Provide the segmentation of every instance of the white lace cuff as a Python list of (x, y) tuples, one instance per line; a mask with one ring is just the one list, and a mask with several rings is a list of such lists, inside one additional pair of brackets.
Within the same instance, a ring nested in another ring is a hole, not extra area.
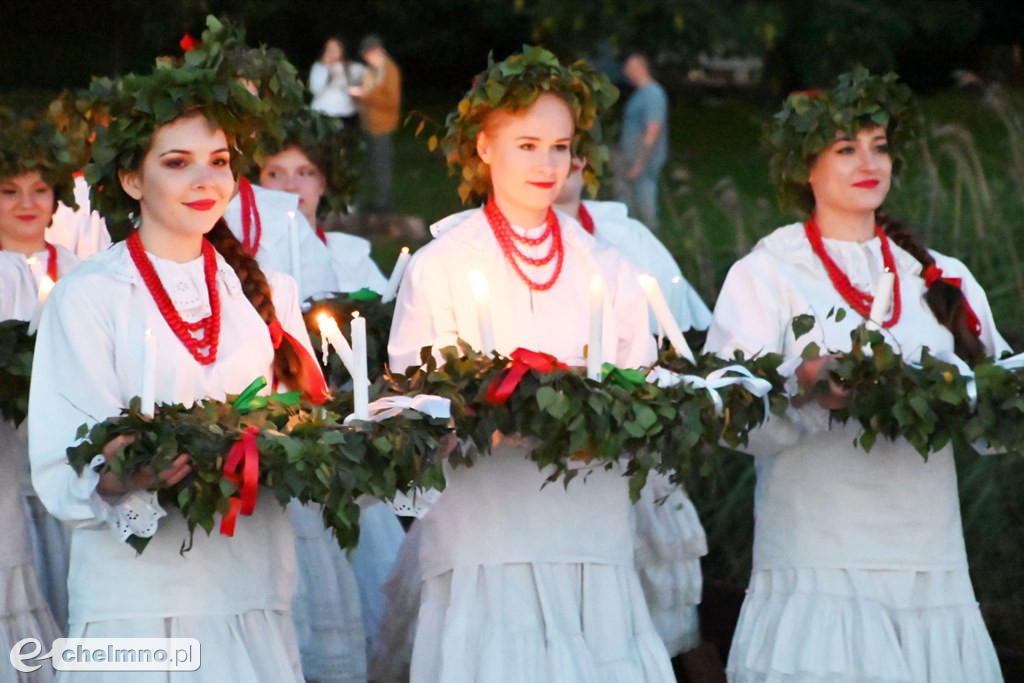
[(133, 535), (143, 538), (148, 538), (153, 536), (157, 530), (158, 520), (167, 514), (159, 504), (157, 491), (145, 490), (138, 490), (127, 494), (117, 505), (112, 506), (115, 517), (113, 524), (114, 529), (120, 540), (125, 541), (129, 536)]
[(409, 494), (398, 492), (389, 503), (396, 515), (406, 517), (413, 517), (420, 519), (426, 514), (429, 509), (441, 496), (441, 492), (435, 489), (428, 489), (418, 488), (409, 492)]
[[(120, 541), (124, 542), (131, 535), (147, 538), (152, 537), (157, 530), (158, 520), (167, 514), (159, 504), (157, 491), (143, 490), (131, 491), (115, 501), (105, 499), (94, 489), (93, 506), (96, 517), (106, 521)], [(91, 483), (93, 490), (100, 479), (99, 470), (106, 462), (102, 455), (96, 455), (83, 474), (83, 478)]]

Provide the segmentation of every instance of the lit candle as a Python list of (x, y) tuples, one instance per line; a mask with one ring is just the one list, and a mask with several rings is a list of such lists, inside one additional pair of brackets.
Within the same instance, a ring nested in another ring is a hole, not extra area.
[(894, 288), (895, 278), (895, 274), (889, 271), (885, 271), (880, 274), (869, 315), (869, 318), (866, 325), (867, 329), (873, 331), (881, 329), (883, 319), (890, 307)]
[(476, 303), (481, 344), (481, 352), (489, 356), (495, 349), (493, 325), (489, 303), (489, 285), (485, 276), (479, 270), (471, 270), (469, 274), (474, 298)]
[(319, 328), (322, 340), (322, 351), (323, 363), (327, 366), (328, 345), (332, 346), (351, 376), (354, 376), (353, 351), (344, 337), (337, 323), (333, 317), (325, 313), (321, 313), (318, 318)]
[(290, 273), (295, 280), (299, 294), (300, 302), (304, 298), (302, 294), (302, 282), (298, 227), (295, 211), (287, 211), (289, 223), (289, 244), (290, 266)]
[(649, 275), (644, 274), (639, 277), (639, 282), (645, 293), (649, 304), (660, 326), (664, 331), (677, 355), (695, 363), (695, 359), (674, 317), (669, 309), (663, 294), (656, 280)]
[(406, 268), (411, 256), (410, 251), (408, 247), (403, 247), (399, 255), (389, 280), (384, 290), (381, 294), (381, 299), (384, 304), (395, 299)]
[(152, 417), (155, 413), (155, 382), (157, 351), (157, 340), (148, 327), (145, 332), (143, 350), (143, 364), (140, 397), (141, 410), (142, 414)]
[(353, 383), (354, 414), (356, 419), (363, 420), (369, 420), (368, 405), (368, 389), (369, 383), (367, 361), (366, 320), (355, 311), (351, 325), (352, 351), (355, 368), (351, 372)]
[(28, 327), (28, 333), (33, 334), (37, 331), (43, 308), (51, 291), (55, 284), (48, 275), (43, 275), (40, 281), (37, 296), (37, 303)]
[(590, 379), (598, 381), (602, 380), (602, 370), (603, 348), (602, 342), (603, 322), (603, 312), (605, 296), (605, 287), (603, 279), (600, 274), (594, 274), (590, 283), (590, 327), (587, 354), (587, 374)]

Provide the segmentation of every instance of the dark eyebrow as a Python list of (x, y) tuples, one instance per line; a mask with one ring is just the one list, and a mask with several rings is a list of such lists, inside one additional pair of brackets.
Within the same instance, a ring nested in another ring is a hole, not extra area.
[[(160, 158), (169, 154), (174, 154), (195, 155), (192, 151), (188, 150), (176, 149), (172, 149), (160, 154)], [(230, 151), (227, 147), (223, 147), (213, 151), (211, 154), (217, 154)]]

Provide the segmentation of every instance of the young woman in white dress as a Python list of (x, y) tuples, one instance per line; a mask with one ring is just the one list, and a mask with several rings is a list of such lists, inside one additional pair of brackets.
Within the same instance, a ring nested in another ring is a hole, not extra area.
[[(915, 126), (909, 91), (890, 77), (874, 77), (861, 70), (843, 75), (831, 91), (793, 93), (769, 130), (773, 176), (783, 203), (803, 210), (810, 218), (775, 230), (731, 268), (716, 306), (706, 346), (719, 354), (781, 352), (802, 392), (786, 417), (771, 420), (751, 441), (757, 472), (753, 571), (729, 656), (728, 675), (736, 683), (822, 683), (826, 681), (916, 683), (992, 682), (1002, 680), (996, 655), (981, 616), (968, 573), (952, 449), (948, 447), (923, 459), (906, 440), (879, 440), (869, 453), (855, 445), (858, 426), (830, 424), (827, 408), (841, 406), (849, 395), (833, 383), (827, 393), (817, 389), (829, 378), (828, 358), (801, 361), (801, 351), (811, 342), (832, 353), (850, 350), (850, 331), (866, 320), (879, 276), (887, 269), (897, 277), (892, 303), (879, 322), (892, 345), (911, 361), (927, 346), (932, 354), (954, 353), (970, 363), (1008, 349), (995, 327), (984, 291), (961, 261), (927, 249), (906, 228), (880, 211)], [(797, 339), (790, 321), (803, 313), (814, 316), (814, 329)], [(845, 318), (828, 312), (845, 308)]]
[[(542, 486), (547, 475), (526, 457), (532, 442), (497, 436), (492, 455), (480, 456), (473, 467), (449, 470), (446, 489), (422, 520), (420, 563), (423, 586), (411, 666), (412, 682), (519, 682), (674, 681), (668, 655), (654, 628), (633, 565), (627, 481), (617, 472), (598, 468), (564, 486)], [(600, 273), (607, 286), (603, 333), (606, 361), (632, 368), (654, 360), (654, 342), (647, 329), (646, 306), (634, 269), (613, 251), (601, 247), (574, 220), (551, 209), (568, 173), (575, 136), (587, 136), (591, 123), (583, 115), (594, 93), (592, 75), (557, 63), (549, 53), (533, 49), (490, 68), (478, 77), (462, 112), (451, 119), (450, 136), (466, 142), (454, 156), (474, 182), (471, 191), (490, 195), (486, 207), (441, 224), (437, 238), (414, 255), (398, 297), (388, 352), (394, 369), (418, 364), (421, 346), (453, 346), (459, 338), (480, 349), (482, 338), (469, 275), (475, 270), (488, 281), (496, 349), (506, 355), (521, 346), (580, 366), (588, 334), (588, 301), (591, 278)], [(501, 85), (510, 96), (493, 107), (480, 103)], [(517, 62), (523, 69), (516, 76), (502, 72)]]
[[(0, 120), (0, 229), (0, 320), (30, 320), (36, 312), (40, 282), (44, 276), (56, 281), (75, 268), (79, 260), (65, 248), (48, 243), (44, 237), (62, 189), (69, 192), (72, 180), (70, 165), (59, 161), (61, 153), (67, 153), (67, 143), (43, 118), (40, 124), (4, 118)], [(0, 516), (5, 530), (0, 557), (0, 652), (10, 652), (15, 644), (26, 638), (38, 639), (46, 650), (60, 632), (42, 591), (37, 572), (51, 567), (40, 555), (47, 546), (37, 541), (34, 559), (29, 509), (26, 497), (30, 492), (26, 427), (0, 417)], [(58, 554), (53, 566), (61, 581), (66, 577), (66, 549), (59, 525), (46, 526), (56, 535)], [(6, 665), (0, 668), (0, 681), (6, 683), (25, 679), (14, 668)], [(53, 672), (48, 663), (33, 674), (33, 680), (49, 680)], [(61, 594), (58, 590), (54, 601), (61, 606)]]
[[(180, 512), (159, 510), (155, 488), (182, 480), (189, 473), (188, 454), (182, 454), (166, 472), (124, 482), (107, 469), (75, 475), (64, 454), (80, 426), (115, 415), (141, 390), (146, 333), (156, 338), (158, 353), (155, 383), (156, 403), (182, 403), (239, 392), (260, 375), (318, 398), (324, 390), (322, 377), (308, 374), (310, 352), (294, 282), (284, 274), (264, 274), (220, 219), (236, 185), (230, 165), (233, 146), (255, 129), (246, 101), (229, 88), (227, 101), (208, 107), (222, 84), (208, 72), (181, 67), (180, 80), (159, 67), (151, 75), (126, 77), (111, 110), (111, 122), (96, 141), (93, 163), (106, 191), (93, 198), (109, 224), (134, 212), (139, 222), (127, 240), (94, 257), (55, 287), (44, 312), (37, 343), (30, 402), (30, 449), (33, 485), (49, 511), (72, 525), (69, 633), (72, 637), (193, 637), (202, 643), (202, 666), (190, 680), (302, 681), (302, 674), (290, 613), (295, 576), (294, 536), (286, 513), (272, 497), (260, 496), (253, 515), (240, 519), (233, 537), (197, 532), (190, 551), (179, 552), (188, 532)], [(159, 119), (135, 103), (148, 92), (167, 92), (177, 82), (172, 112)], [(140, 556), (123, 540), (132, 533), (153, 538)], [(133, 680), (170, 681), (173, 673), (132, 673)], [(115, 673), (78, 673), (74, 680), (120, 680)], [(117, 458), (122, 439), (104, 448), (105, 459)]]

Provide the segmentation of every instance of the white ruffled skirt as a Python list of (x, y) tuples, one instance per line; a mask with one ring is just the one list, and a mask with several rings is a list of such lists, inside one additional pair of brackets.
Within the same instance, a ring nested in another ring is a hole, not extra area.
[(287, 507), (295, 533), (297, 580), (292, 606), (292, 617), (301, 655), (302, 669), (308, 679), (324, 683), (362, 683), (366, 681), (366, 642), (361, 613), (359, 590), (351, 564), (330, 531), (324, 527), (320, 511), (317, 505), (301, 505), (294, 501)]
[(632, 568), (618, 565), (525, 563), (459, 567), (424, 582), (412, 660), (412, 683), (671, 683), (676, 681), (663, 645), (649, 618), (642, 590)]
[(180, 681), (192, 683), (223, 683), (227, 681), (244, 681), (248, 683), (303, 683), (303, 677), (290, 614), (271, 610), (250, 610), (237, 615), (157, 617), (74, 623), (69, 626), (69, 637), (76, 638), (195, 638), (199, 640), (201, 665), (196, 672), (62, 672), (57, 674), (56, 683), (117, 683), (127, 680), (137, 683), (169, 683)]
[(652, 620), (670, 655), (674, 656), (698, 646), (700, 638), (697, 608), (702, 598), (702, 577), (700, 560), (708, 551), (705, 533), (694, 506), (681, 487), (672, 484), (667, 476), (652, 473), (633, 508), (633, 519), (635, 564)]
[(814, 568), (755, 570), (741, 611), (728, 662), (729, 680), (733, 683), (994, 683), (1003, 681), (996, 653), (979, 611), (967, 569), (940, 571), (902, 571)]

